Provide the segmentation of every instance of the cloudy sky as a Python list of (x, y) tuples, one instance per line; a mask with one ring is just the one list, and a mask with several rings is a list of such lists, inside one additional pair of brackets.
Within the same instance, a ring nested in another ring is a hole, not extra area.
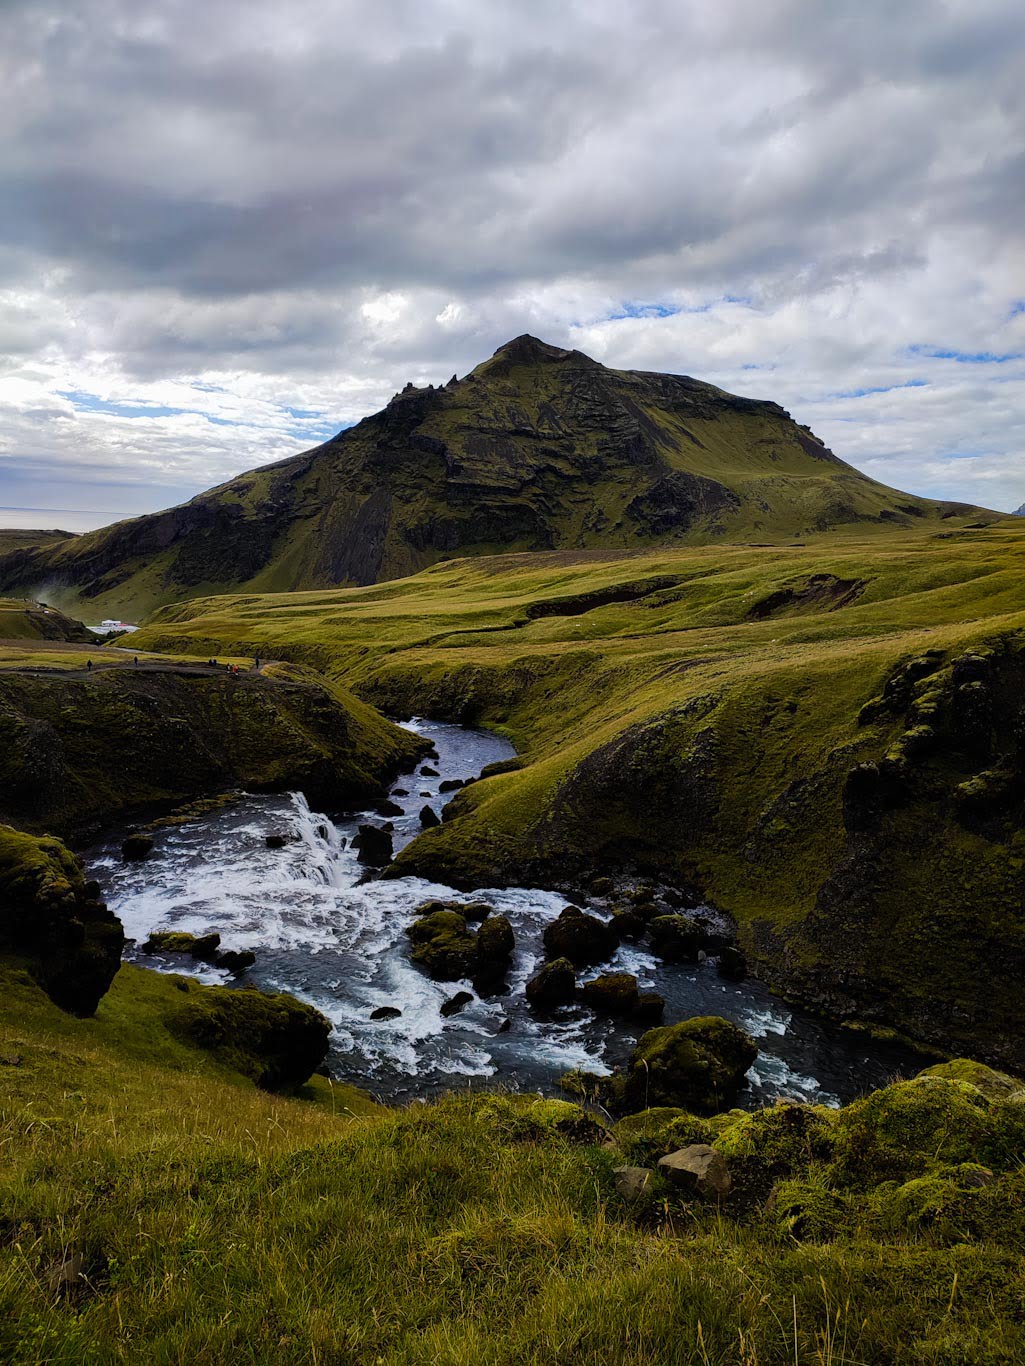
[(377, 408), (404, 382), (446, 381), (524, 330), (619, 366), (685, 372), (748, 395), (777, 399), (861, 469), (905, 489), (1010, 509), (1025, 501), (1025, 6), (1008, 0), (523, 0), (0, 0), (0, 505), (0, 524), (88, 526), (179, 501), (250, 466), (303, 449)]

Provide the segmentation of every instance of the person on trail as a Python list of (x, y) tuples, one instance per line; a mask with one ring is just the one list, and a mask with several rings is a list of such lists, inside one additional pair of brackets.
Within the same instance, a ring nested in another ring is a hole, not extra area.
[(259, 657), (255, 657), (254, 666), (255, 670), (259, 671), (261, 666)]
[(133, 660), (134, 667), (139, 668), (139, 661), (138, 656), (135, 656)]
[(87, 671), (92, 671), (93, 663), (90, 658), (87, 662)]

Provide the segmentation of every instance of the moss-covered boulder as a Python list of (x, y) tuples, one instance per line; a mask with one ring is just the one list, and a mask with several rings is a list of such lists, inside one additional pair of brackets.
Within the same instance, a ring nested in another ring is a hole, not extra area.
[(908, 1082), (895, 1083), (858, 1100), (840, 1110), (833, 1127), (834, 1156), (831, 1170), (834, 1183), (863, 1190), (889, 1180), (903, 1182), (935, 1170), (939, 1166), (978, 1161), (991, 1152), (998, 1126), (991, 1101), (972, 1083), (925, 1075)]
[(578, 907), (570, 905), (563, 910), (559, 917), (545, 928), (543, 939), (547, 956), (551, 959), (565, 958), (578, 967), (599, 963), (612, 956), (618, 945), (618, 937), (607, 923), (583, 911)]
[(76, 1015), (92, 1015), (118, 969), (125, 937), (121, 923), (97, 896), (95, 884), (87, 884), (78, 860), (61, 841), (51, 837), (37, 838), (0, 825), (0, 951), (23, 957), (34, 978), (58, 1006)]
[(919, 1077), (930, 1077), (966, 1083), (976, 1087), (984, 1096), (993, 1101), (1004, 1100), (1014, 1096), (1025, 1096), (1025, 1082), (1019, 1079), (970, 1059), (955, 1059), (926, 1068)]
[(646, 1108), (650, 1105), (679, 1105), (700, 1113), (709, 1113), (725, 1108), (737, 1094), (745, 1074), (757, 1055), (757, 1048), (752, 1039), (738, 1026), (721, 1017), (696, 1017), (679, 1023), (650, 1030), (643, 1035), (633, 1053), (621, 1089), (621, 1103), (625, 1109)]
[(150, 934), (142, 947), (142, 951), (147, 954), (162, 953), (188, 955), (200, 961), (213, 962), (217, 958), (220, 945), (220, 934), (213, 932), (199, 936), (187, 932), (165, 931), (157, 931)]
[(542, 965), (538, 972), (526, 983), (525, 992), (528, 1002), (537, 1009), (546, 1010), (569, 1004), (574, 1000), (576, 987), (576, 970), (569, 958), (558, 958)]
[(652, 950), (666, 961), (695, 961), (706, 942), (706, 933), (692, 918), (682, 915), (658, 916), (651, 920), (649, 930)]
[(209, 1051), (223, 1064), (247, 1076), (263, 1089), (278, 1091), (291, 1089), (307, 1081), (326, 1056), (331, 1025), (319, 1011), (287, 994), (270, 994), (251, 988), (208, 987), (186, 982), (182, 1002), (167, 1022), (172, 1032), (193, 1046)]
[(581, 986), (580, 994), (584, 1004), (598, 1013), (616, 1016), (629, 1016), (637, 1010), (639, 998), (637, 979), (632, 973), (608, 973), (599, 976)]
[(477, 963), (477, 950), (476, 937), (468, 931), (465, 918), (455, 911), (439, 910), (420, 918), (406, 929), (412, 945), (411, 959), (423, 967), (434, 979), (443, 981), (458, 980), (472, 976)]

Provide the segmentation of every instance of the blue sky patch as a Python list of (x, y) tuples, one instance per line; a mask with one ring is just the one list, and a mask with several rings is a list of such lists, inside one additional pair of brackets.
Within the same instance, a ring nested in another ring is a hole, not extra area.
[(927, 358), (951, 360), (963, 364), (1001, 364), (1016, 360), (1025, 359), (1025, 353), (966, 352), (923, 344), (913, 344), (908, 349), (911, 354)]

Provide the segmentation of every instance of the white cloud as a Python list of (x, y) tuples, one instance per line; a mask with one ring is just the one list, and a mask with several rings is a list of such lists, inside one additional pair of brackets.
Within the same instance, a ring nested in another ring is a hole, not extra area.
[(443, 382), (523, 330), (588, 351), (609, 364), (684, 371), (731, 389), (781, 401), (844, 456), (883, 480), (920, 491), (1015, 507), (1024, 497), (1025, 326), (1021, 204), (1025, 187), (1025, 17), (1015, 0), (865, 0), (858, 7), (748, 0), (595, 0), (480, 7), (471, 0), (225, 1), (201, 7), (187, 0), (88, 0), (73, 8), (19, 0), (7, 3), (1, 73), (0, 205), (0, 496), (35, 468), (41, 482), (112, 489), (99, 517), (120, 513), (118, 486), (149, 484), (155, 505), (311, 443), (379, 406), (407, 380)]

